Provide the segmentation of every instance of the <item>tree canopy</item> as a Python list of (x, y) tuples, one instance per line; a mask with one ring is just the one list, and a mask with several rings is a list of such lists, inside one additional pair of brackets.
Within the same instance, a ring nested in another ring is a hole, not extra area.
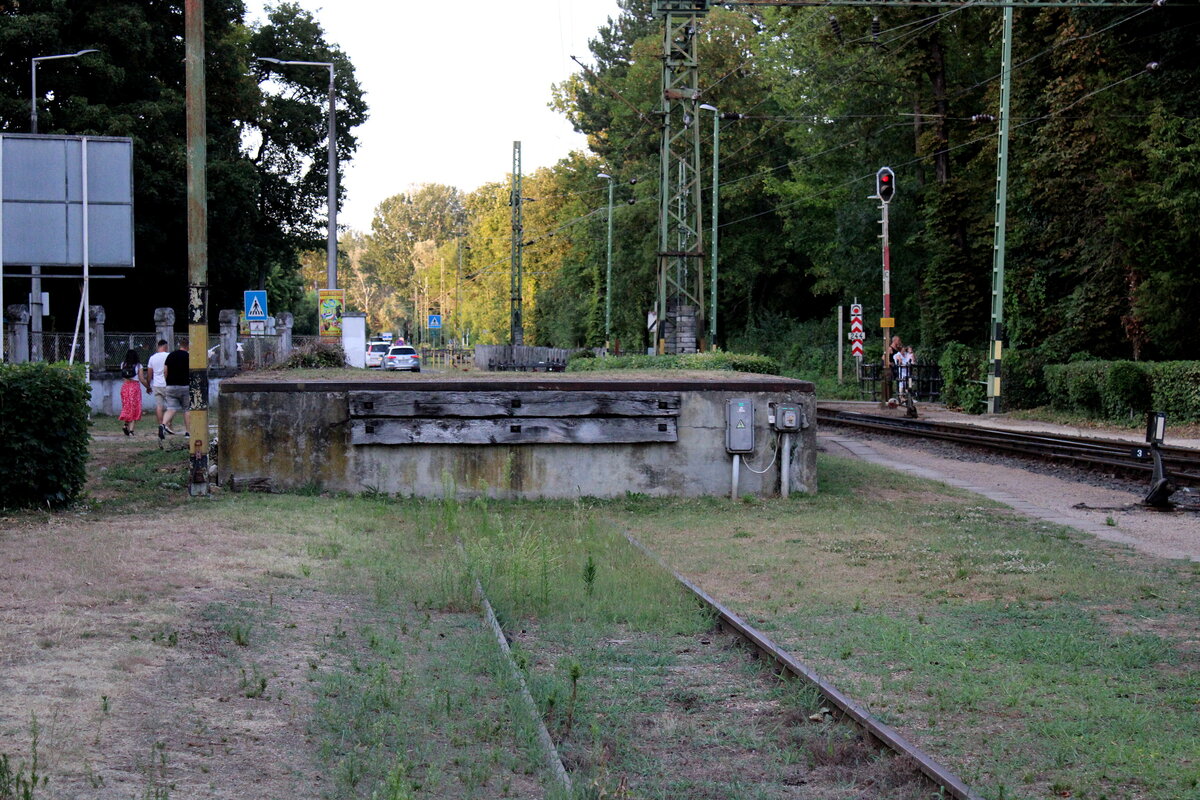
[[(240, 308), (245, 289), (269, 288), (273, 310), (297, 309), (302, 296), (298, 253), (319, 245), (325, 234), (328, 71), (319, 68), (285, 67), (269, 69), (258, 57), (334, 62), (337, 100), (337, 147), (340, 163), (350, 160), (358, 143), (352, 131), (366, 119), (366, 107), (349, 58), (326, 38), (317, 20), (293, 2), (270, 7), (265, 24), (248, 26), (242, 0), (209, 0), (205, 3), (210, 309)], [(22, 0), (0, 4), (0, 124), (6, 132), (28, 132), (30, 58), (94, 48), (99, 52), (40, 64), (38, 87), (39, 133), (128, 136), (134, 141), (135, 240), (137, 267), (123, 279), (92, 283), (92, 303), (107, 306), (109, 329), (146, 329), (157, 306), (174, 306), (181, 321), (186, 304), (185, 113), (183, 1), (151, 2), (144, 0)], [(70, 302), (53, 306), (62, 326), (71, 326)], [(47, 289), (60, 293), (65, 282), (57, 281)]]

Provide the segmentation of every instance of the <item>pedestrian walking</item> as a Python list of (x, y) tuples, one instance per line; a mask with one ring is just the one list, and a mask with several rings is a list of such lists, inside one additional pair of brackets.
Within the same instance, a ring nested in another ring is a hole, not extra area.
[(171, 428), (171, 423), (176, 413), (181, 410), (184, 412), (185, 426), (184, 436), (189, 436), (187, 429), (190, 423), (189, 400), (189, 366), (188, 341), (185, 339), (180, 342), (178, 349), (168, 354), (164, 363), (165, 394), (166, 404), (163, 420), (159, 427), (159, 438), (164, 439), (166, 435), (177, 435), (178, 432)]
[(148, 360), (146, 367), (142, 373), (142, 383), (145, 387), (154, 397), (157, 422), (159, 426), (160, 439), (164, 437), (163, 426), (166, 399), (165, 362), (168, 355), (168, 342), (161, 338), (157, 343), (157, 350)]
[(135, 350), (129, 349), (120, 366), (120, 371), (123, 381), (120, 392), (121, 408), (119, 418), (123, 423), (123, 431), (126, 436), (134, 436), (136, 424), (142, 415), (142, 367), (139, 356)]

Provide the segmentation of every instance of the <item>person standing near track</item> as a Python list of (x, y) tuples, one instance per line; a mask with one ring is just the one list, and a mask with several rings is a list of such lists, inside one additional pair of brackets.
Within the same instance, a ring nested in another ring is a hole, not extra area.
[(893, 399), (892, 388), (892, 382), (895, 378), (895, 373), (892, 369), (893, 365), (899, 366), (898, 356), (903, 350), (903, 345), (899, 335), (893, 335), (889, 343), (884, 349), (883, 355), (882, 386), (882, 402), (894, 407), (895, 403)]
[(178, 435), (171, 427), (171, 423), (176, 412), (183, 410), (185, 422), (185, 436), (189, 435), (186, 429), (190, 421), (188, 389), (189, 385), (189, 368), (188, 341), (185, 339), (180, 342), (178, 349), (167, 355), (164, 365), (166, 407), (163, 420), (159, 427), (159, 438), (163, 439), (167, 435)]

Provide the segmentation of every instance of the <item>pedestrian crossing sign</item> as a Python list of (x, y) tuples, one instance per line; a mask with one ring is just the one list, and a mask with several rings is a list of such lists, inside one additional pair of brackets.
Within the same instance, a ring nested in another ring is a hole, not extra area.
[(257, 290), (253, 291), (244, 291), (245, 318), (249, 321), (265, 321), (267, 318), (267, 292), (264, 290)]

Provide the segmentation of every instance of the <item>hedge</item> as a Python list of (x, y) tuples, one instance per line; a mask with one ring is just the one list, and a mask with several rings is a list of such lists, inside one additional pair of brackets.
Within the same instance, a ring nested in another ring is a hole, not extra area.
[(951, 343), (945, 347), (938, 361), (939, 370), (943, 380), (941, 399), (948, 407), (960, 409), (968, 413), (983, 413), (986, 409), (986, 383), (987, 369), (984, 351), (961, 344)]
[(31, 363), (0, 366), (0, 507), (60, 507), (76, 500), (85, 485), (89, 440), (89, 412), (90, 390), (81, 367)]
[(572, 372), (632, 369), (683, 370), (723, 370), (774, 375), (781, 375), (781, 366), (776, 359), (760, 355), (719, 352), (665, 355), (628, 355), (570, 359), (567, 365), (567, 371)]
[(1080, 361), (1066, 364), (1049, 365), (1044, 368), (1045, 381), (1052, 405), (1057, 409), (1084, 413), (1113, 421), (1125, 421), (1142, 417), (1148, 411), (1163, 411), (1174, 422), (1200, 422), (1200, 362), (1189, 361), (1185, 362)]

